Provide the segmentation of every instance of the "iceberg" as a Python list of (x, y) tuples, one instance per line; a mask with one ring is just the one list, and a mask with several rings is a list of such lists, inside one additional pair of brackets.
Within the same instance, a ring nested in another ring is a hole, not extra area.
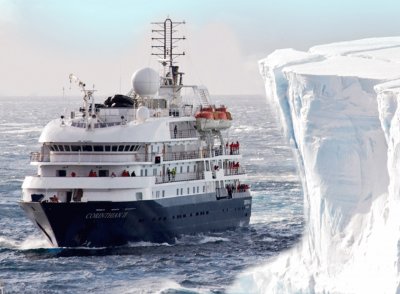
[(291, 49), (277, 50), (259, 62), (259, 69), (265, 83), (266, 94), (269, 105), (278, 112), (288, 141), (294, 152), (303, 186), (306, 227), (301, 242), (292, 249), (281, 254), (266, 264), (250, 270), (240, 275), (229, 290), (233, 293), (400, 293), (400, 64), (400, 37), (366, 39), (315, 46), (304, 52)]

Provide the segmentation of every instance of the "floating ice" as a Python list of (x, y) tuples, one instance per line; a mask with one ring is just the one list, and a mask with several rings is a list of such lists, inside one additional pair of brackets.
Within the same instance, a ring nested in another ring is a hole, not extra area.
[(270, 103), (279, 113), (288, 139), (294, 151), (303, 185), (305, 214), (307, 224), (302, 242), (293, 249), (282, 254), (268, 264), (249, 271), (238, 278), (230, 292), (293, 293), (400, 293), (400, 271), (399, 266), (400, 244), (400, 80), (400, 49), (400, 37), (368, 39), (312, 47), (308, 52), (301, 52), (290, 49), (278, 50), (259, 62), (260, 71), (265, 81), (267, 97)]

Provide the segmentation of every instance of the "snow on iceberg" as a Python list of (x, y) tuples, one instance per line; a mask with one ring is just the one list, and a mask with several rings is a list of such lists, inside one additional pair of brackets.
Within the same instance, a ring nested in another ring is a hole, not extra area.
[(284, 129), (296, 157), (304, 191), (304, 213), (307, 224), (302, 241), (293, 249), (282, 254), (268, 264), (251, 270), (241, 275), (229, 291), (234, 293), (400, 293), (400, 101), (400, 37), (366, 39), (312, 47), (308, 52), (301, 52), (291, 49), (277, 50), (259, 62), (260, 72), (264, 79), (268, 101), (279, 112)]

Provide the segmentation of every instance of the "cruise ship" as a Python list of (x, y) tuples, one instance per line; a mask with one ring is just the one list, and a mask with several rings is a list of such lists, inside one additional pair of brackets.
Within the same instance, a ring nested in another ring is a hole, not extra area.
[(25, 177), (22, 187), (21, 207), (54, 247), (93, 247), (116, 246), (138, 241), (161, 242), (172, 242), (181, 235), (222, 231), (248, 225), (250, 219), (252, 200), (249, 186), (243, 182), (246, 176), (241, 160), (240, 142), (229, 139), (228, 133), (233, 117), (225, 105), (212, 105), (207, 89), (203, 86), (183, 85), (183, 74), (177, 64), (177, 58), (185, 53), (177, 53), (176, 43), (186, 38), (175, 36), (180, 32), (175, 28), (185, 22), (174, 22), (168, 18), (164, 21), (154, 23), (152, 53), (160, 63), (160, 69), (142, 68), (132, 75), (132, 89), (125, 95), (119, 94), (109, 97), (102, 103), (95, 103), (94, 90), (89, 90), (81, 80), (72, 73), (69, 77), (71, 82), (82, 90), (83, 104), (67, 116), (62, 115), (45, 126), (39, 139), (41, 146), (40, 151), (31, 153), (31, 164), (37, 166), (37, 175)]

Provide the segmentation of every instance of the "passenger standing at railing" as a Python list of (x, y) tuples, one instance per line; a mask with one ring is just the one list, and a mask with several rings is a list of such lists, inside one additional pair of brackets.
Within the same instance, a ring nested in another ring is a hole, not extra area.
[(174, 128), (174, 138), (178, 137), (177, 136), (177, 130), (178, 132), (177, 127), (177, 125), (175, 125)]
[(172, 176), (172, 179), (175, 180), (176, 171), (176, 167), (174, 167), (171, 172)]

